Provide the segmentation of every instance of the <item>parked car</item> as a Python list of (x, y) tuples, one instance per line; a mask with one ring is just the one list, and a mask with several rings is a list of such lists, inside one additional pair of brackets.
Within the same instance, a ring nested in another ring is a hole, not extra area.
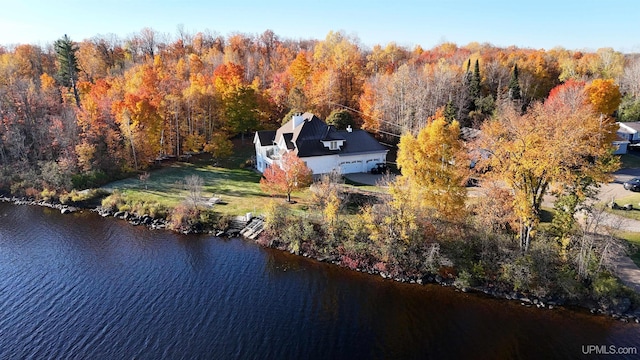
[(636, 191), (640, 191), (640, 178), (634, 178), (624, 183), (623, 185), (626, 190)]
[(383, 174), (387, 172), (387, 167), (385, 163), (377, 163), (376, 166), (371, 169), (371, 173), (374, 174)]

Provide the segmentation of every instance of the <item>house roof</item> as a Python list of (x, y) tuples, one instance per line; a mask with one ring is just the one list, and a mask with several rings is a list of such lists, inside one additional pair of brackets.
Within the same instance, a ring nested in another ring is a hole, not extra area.
[[(280, 142), (283, 138), (288, 149), (296, 151), (299, 157), (305, 157), (329, 155), (337, 154), (342, 155), (373, 152), (382, 152), (388, 150), (383, 146), (368, 133), (363, 130), (352, 130), (351, 132), (344, 130), (336, 130), (335, 127), (328, 125), (318, 117), (310, 113), (306, 113), (302, 115), (302, 120), (296, 127), (293, 119), (286, 123), (274, 132), (258, 132), (260, 140), (262, 146), (271, 145), (273, 141)], [(331, 150), (323, 145), (322, 141), (344, 141), (340, 150)], [(273, 136), (270, 140), (266, 140), (269, 136)]]
[[(635, 132), (640, 132), (640, 122), (626, 122), (622, 123), (619, 123), (633, 130), (635, 130)], [(623, 127), (620, 127), (620, 130), (627, 130)], [(627, 131), (625, 131), (628, 133), (631, 133)]]
[(260, 146), (266, 146), (273, 145), (273, 142), (275, 138), (275, 135), (276, 131), (274, 130), (266, 130), (264, 131), (260, 131), (256, 132)]
[(294, 143), (292, 141), (293, 134), (291, 133), (286, 133), (282, 135), (283, 138), (286, 146), (288, 150), (293, 150), (295, 147)]

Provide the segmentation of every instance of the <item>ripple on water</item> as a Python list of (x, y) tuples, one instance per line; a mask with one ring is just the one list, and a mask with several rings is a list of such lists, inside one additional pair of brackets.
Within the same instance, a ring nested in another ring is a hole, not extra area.
[(223, 240), (205, 236), (188, 237), (131, 226), (121, 221), (102, 218), (91, 213), (67, 215), (34, 207), (0, 204), (0, 358), (81, 358), (85, 359), (232, 358), (310, 359), (317, 358), (464, 358), (482, 356), (492, 358), (579, 358), (582, 344), (640, 345), (640, 327), (564, 310), (544, 311), (437, 287), (399, 284), (272, 250), (266, 250), (241, 240)]

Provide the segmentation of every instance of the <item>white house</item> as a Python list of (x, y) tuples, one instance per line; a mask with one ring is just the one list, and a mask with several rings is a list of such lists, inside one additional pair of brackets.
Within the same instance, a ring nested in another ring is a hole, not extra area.
[(636, 146), (640, 143), (640, 122), (617, 122), (619, 127), (617, 133), (617, 139), (612, 143), (616, 148), (613, 154), (623, 154), (627, 153), (628, 148)]
[(311, 113), (294, 114), (291, 120), (275, 131), (259, 131), (255, 133), (254, 141), (256, 156), (256, 167), (261, 173), (269, 166), (279, 161), (285, 152), (293, 152), (307, 164), (314, 174), (322, 174), (337, 170), (344, 174), (353, 173), (368, 172), (378, 164), (385, 162), (388, 150), (365, 131), (348, 128), (347, 130), (338, 130), (323, 121)]

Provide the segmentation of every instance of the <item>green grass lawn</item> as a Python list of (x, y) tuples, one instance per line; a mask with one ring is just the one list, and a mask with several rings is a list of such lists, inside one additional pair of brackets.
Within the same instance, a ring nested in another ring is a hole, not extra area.
[[(250, 140), (245, 140), (245, 145), (235, 144), (234, 153), (230, 158), (220, 161), (214, 166), (212, 160), (205, 157), (192, 159), (192, 163), (176, 162), (165, 166), (158, 170), (150, 171), (150, 177), (146, 182), (142, 182), (138, 177), (124, 179), (107, 184), (102, 188), (112, 191), (118, 189), (132, 202), (157, 202), (171, 209), (185, 200), (188, 192), (184, 184), (186, 178), (192, 175), (197, 175), (203, 179), (202, 197), (206, 199), (217, 196), (224, 203), (215, 205), (214, 211), (227, 215), (243, 215), (248, 212), (259, 214), (263, 213), (266, 206), (273, 197), (262, 192), (259, 185), (261, 175), (253, 170), (239, 168), (243, 163), (253, 155), (253, 146)], [(293, 208), (297, 211), (301, 211), (307, 208), (310, 195), (308, 190), (292, 193), (292, 200), (297, 201)], [(278, 197), (275, 201), (284, 201), (284, 197)]]
[(186, 163), (174, 163), (164, 168), (151, 172), (148, 180), (144, 183), (137, 178), (130, 178), (107, 184), (104, 188), (111, 190), (117, 189), (123, 192), (128, 199), (135, 201), (154, 201), (169, 207), (174, 207), (184, 200), (188, 193), (184, 184), (187, 176), (196, 175), (203, 179), (202, 198), (219, 197), (225, 204), (217, 205), (215, 210), (225, 214), (232, 214), (237, 215), (260, 210), (269, 197), (260, 190), (259, 185), (260, 175), (248, 169), (230, 169), (208, 165), (197, 165)]
[(622, 210), (618, 210), (610, 209), (608, 206), (605, 210), (616, 215), (636, 220), (640, 220), (640, 193), (633, 193), (624, 197), (615, 199), (615, 201), (618, 205), (623, 206), (627, 204), (632, 204), (635, 209), (630, 211)]

